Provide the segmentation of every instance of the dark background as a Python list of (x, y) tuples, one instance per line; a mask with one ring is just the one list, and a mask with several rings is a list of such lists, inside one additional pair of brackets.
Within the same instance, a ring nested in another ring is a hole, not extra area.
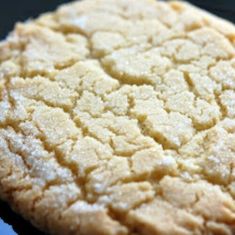
[[(70, 2), (69, 0), (1, 0), (0, 13), (0, 39), (4, 39), (8, 33), (12, 30), (15, 22), (19, 21), (23, 21), (27, 19), (33, 17), (37, 17), (41, 13), (48, 11), (54, 10), (57, 6), (63, 3)], [(0, 235), (45, 235), (33, 228), (30, 224), (25, 221), (19, 216), (13, 213), (5, 203), (0, 202)], [(187, 0), (194, 4), (211, 12), (228, 19), (235, 23), (235, 0)]]
[[(2, 39), (11, 31), (13, 27), (15, 22), (19, 21), (23, 21), (27, 19), (33, 17), (37, 17), (41, 13), (48, 11), (54, 10), (57, 6), (63, 3), (70, 2), (70, 0), (1, 0), (0, 13), (0, 38)], [(235, 22), (235, 0), (187, 0), (190, 2), (214, 13), (218, 15), (228, 19), (233, 22)]]

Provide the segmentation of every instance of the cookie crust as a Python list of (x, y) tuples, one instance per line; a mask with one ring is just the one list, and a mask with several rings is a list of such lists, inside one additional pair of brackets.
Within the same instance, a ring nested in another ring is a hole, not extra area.
[(47, 13), (33, 21), (17, 24), (13, 32), (0, 45), (0, 198), (8, 202), (12, 208), (40, 229), (51, 234), (62, 235), (169, 235), (218, 234), (231, 235), (235, 233), (235, 31), (234, 25), (183, 2), (163, 2), (151, 0), (86, 0), (63, 5), (52, 13)]

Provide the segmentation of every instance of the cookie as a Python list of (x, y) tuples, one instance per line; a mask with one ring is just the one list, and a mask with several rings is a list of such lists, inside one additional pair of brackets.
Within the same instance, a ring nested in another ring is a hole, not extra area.
[(63, 5), (53, 13), (46, 13), (35, 20), (17, 24), (13, 32), (0, 45), (0, 197), (9, 203), (13, 209), (41, 230), (51, 234), (64, 235), (163, 235), (218, 234), (231, 235), (235, 233), (235, 41), (235, 26), (186, 3), (148, 0), (86, 0)]

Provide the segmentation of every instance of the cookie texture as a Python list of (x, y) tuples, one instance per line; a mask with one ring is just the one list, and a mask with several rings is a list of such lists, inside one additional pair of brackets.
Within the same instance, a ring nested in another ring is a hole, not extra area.
[(35, 20), (17, 24), (13, 32), (0, 45), (0, 197), (7, 202), (19, 213), (40, 229), (51, 234), (62, 235), (182, 235), (235, 235), (235, 45), (235, 26), (186, 3), (148, 0), (84, 0), (61, 6), (53, 13), (46, 13)]

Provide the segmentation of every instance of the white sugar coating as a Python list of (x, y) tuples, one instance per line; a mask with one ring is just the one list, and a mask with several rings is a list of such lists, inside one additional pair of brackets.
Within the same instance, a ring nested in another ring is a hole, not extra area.
[(85, 0), (63, 5), (54, 12), (41, 15), (38, 19), (16, 24), (15, 29), (0, 45), (0, 198), (8, 202), (13, 209), (40, 229), (50, 234), (63, 235), (195, 235), (213, 234), (233, 235), (235, 220), (235, 36), (235, 26), (189, 4), (175, 1), (166, 2), (151, 0)]

